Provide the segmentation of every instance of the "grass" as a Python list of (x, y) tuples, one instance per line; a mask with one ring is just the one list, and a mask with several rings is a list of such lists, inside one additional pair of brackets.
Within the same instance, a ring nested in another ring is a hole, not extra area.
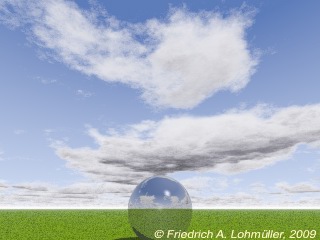
[[(127, 210), (0, 210), (0, 239), (3, 240), (66, 240), (101, 240), (105, 239), (110, 240), (130, 240), (137, 239), (128, 222), (128, 214)], [(226, 239), (230, 239), (230, 235), (232, 230), (236, 232), (245, 230), (252, 231), (274, 230), (275, 231), (284, 232), (288, 240), (292, 230), (316, 230), (318, 232), (314, 239), (320, 239), (320, 210), (194, 210), (189, 231), (205, 231), (210, 230), (216, 233), (221, 229)], [(307, 239), (303, 237), (299, 239)]]
[(199, 210), (194, 213), (191, 225), (189, 229), (201, 229), (203, 230), (212, 229), (217, 231), (222, 229), (228, 240), (231, 235), (231, 231), (237, 232), (246, 230), (251, 231), (259, 231), (270, 230), (283, 232), (287, 239), (293, 234), (293, 230), (317, 230), (318, 232), (314, 239), (319, 239), (320, 235), (320, 210), (208, 210)]
[(127, 220), (127, 210), (2, 210), (0, 213), (0, 240), (22, 240), (26, 239), (31, 240), (75, 240), (86, 239), (90, 240), (101, 239), (116, 239), (126, 237), (134, 237), (134, 234), (131, 229)]
[(160, 230), (165, 231), (163, 232), (168, 232), (168, 230), (183, 231), (187, 231), (191, 221), (192, 215), (192, 209), (129, 209), (128, 215), (129, 217), (129, 221), (131, 225), (137, 234), (139, 236), (143, 237), (143, 235), (147, 239), (151, 239), (154, 237), (155, 231)]

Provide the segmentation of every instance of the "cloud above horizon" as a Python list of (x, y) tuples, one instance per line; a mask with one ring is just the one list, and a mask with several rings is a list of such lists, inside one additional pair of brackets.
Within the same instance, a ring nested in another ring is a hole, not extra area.
[(0, 161), (4, 160), (3, 159), (4, 152), (0, 149)]
[(246, 29), (252, 25), (252, 11), (234, 11), (225, 16), (217, 12), (189, 12), (186, 8), (172, 9), (164, 19), (150, 19), (142, 23), (132, 23), (121, 21), (103, 11), (89, 10), (80, 9), (74, 2), (61, 0), (52, 0), (41, 2), (33, 0), (5, 0), (0, 3), (0, 22), (12, 28), (22, 28), (27, 34), (30, 41), (41, 47), (44, 52), (73, 69), (108, 82), (119, 82), (141, 91), (141, 96), (147, 103), (156, 107), (164, 108), (168, 107), (188, 109), (194, 107), (217, 92), (223, 90), (237, 92), (247, 85), (258, 63), (258, 57), (254, 50), (250, 50), (246, 38)]
[(5, 185), (0, 183), (0, 190), (2, 190), (0, 196), (0, 208), (46, 208), (50, 207), (57, 208), (69, 208), (94, 207), (98, 208), (105, 207), (120, 207), (124, 208), (127, 204), (128, 194), (132, 191), (132, 187), (125, 186), (118, 184), (98, 182), (81, 182), (72, 184), (65, 186), (59, 186), (46, 183), (39, 183), (35, 182), (15, 184), (13, 185), (7, 184)]
[[(5, 185), (0, 182), (0, 208), (63, 208), (127, 208), (129, 197), (133, 190), (134, 186), (125, 186), (121, 184), (102, 182), (81, 182), (64, 186), (58, 186), (45, 183), (22, 183), (13, 185), (7, 184)], [(186, 186), (192, 200), (193, 208), (245, 208), (260, 207), (267, 208), (294, 208), (298, 207), (311, 208), (318, 208), (320, 201), (319, 191), (312, 191), (313, 195), (308, 195), (310, 188), (305, 186), (312, 186), (315, 190), (320, 188), (308, 182), (302, 182), (291, 185), (284, 183), (277, 183), (275, 187), (281, 188), (281, 184), (290, 187), (303, 186), (299, 191), (291, 191), (289, 196), (286, 191), (275, 194), (269, 190), (264, 192), (237, 191), (232, 193), (220, 192), (212, 192), (204, 194), (202, 193), (208, 189), (207, 182), (215, 182), (216, 178), (204, 177), (198, 179), (203, 182), (202, 186), (195, 182), (195, 176), (181, 181)], [(302, 188), (308, 191), (304, 192), (300, 191)]]
[(240, 110), (234, 109), (221, 114), (204, 117), (181, 116), (177, 117), (167, 117), (159, 121), (144, 121), (138, 124), (126, 126), (120, 130), (110, 129), (104, 134), (93, 128), (88, 128), (88, 133), (97, 144), (96, 148), (85, 147), (81, 148), (73, 148), (61, 143), (52, 145), (60, 158), (65, 160), (70, 168), (78, 170), (93, 179), (132, 185), (147, 177), (154, 175), (161, 175), (184, 171), (204, 172), (209, 171), (230, 175), (250, 171), (272, 165), (277, 162), (289, 158), (294, 152), (298, 145), (306, 144), (316, 148), (320, 138), (320, 104), (315, 105), (295, 106), (284, 108), (274, 108), (260, 105), (250, 109)]
[(286, 182), (280, 182), (276, 184), (276, 187), (286, 192), (291, 193), (320, 193), (320, 188), (308, 182), (302, 182), (297, 184), (291, 185)]
[[(111, 105), (120, 115), (114, 116), (108, 109), (70, 102), (70, 98), (61, 97), (60, 93), (53, 92), (47, 97), (59, 98), (54, 107), (60, 111), (58, 115), (49, 106), (47, 118), (37, 118), (37, 113), (47, 114), (32, 104), (34, 121), (21, 125), (23, 129), (11, 127), (9, 139), (4, 133), (4, 152), (0, 150), (0, 163), (5, 164), (3, 170), (6, 181), (0, 179), (0, 207), (69, 207), (109, 207), (127, 207), (130, 194), (136, 185), (146, 178), (155, 175), (167, 175), (176, 177), (187, 189), (195, 207), (320, 207), (320, 179), (317, 173), (320, 168), (319, 156), (320, 142), (320, 104), (293, 106), (278, 108), (266, 105), (258, 105), (252, 108), (233, 109), (205, 116), (187, 115), (171, 115), (155, 120), (145, 120), (128, 125), (115, 126), (117, 121), (133, 123), (131, 116), (144, 113), (132, 108), (128, 114), (128, 106), (119, 110), (117, 103)], [(246, 33), (254, 22), (255, 11), (251, 9), (237, 9), (229, 12), (211, 11), (191, 12), (186, 7), (172, 8), (164, 17), (148, 19), (142, 22), (133, 23), (117, 19), (101, 7), (90, 6), (85, 10), (73, 0), (1, 0), (0, 5), (0, 24), (24, 33), (33, 50), (49, 61), (54, 60), (75, 71), (108, 83), (120, 83), (137, 91), (145, 103), (157, 108), (192, 109), (220, 91), (239, 92), (248, 85), (259, 63), (259, 50), (252, 47)], [(92, 104), (102, 103), (95, 86), (87, 87), (83, 85), (72, 88), (72, 99), (83, 99), (92, 97)], [(275, 74), (282, 77), (281, 83), (270, 78), (268, 67), (261, 75), (263, 79), (272, 79), (266, 84), (284, 89), (292, 84), (284, 74), (288, 69), (280, 64)], [(41, 128), (41, 141), (46, 138), (51, 148), (32, 150), (32, 146), (38, 146), (37, 126)], [(258, 91), (265, 90), (254, 85), (247, 97), (254, 101), (262, 100)], [(33, 80), (47, 85), (61, 82), (55, 78), (38, 76)], [(69, 113), (72, 107), (79, 108), (84, 115), (66, 114), (68, 121), (62, 121), (60, 113)], [(87, 126), (88, 139), (78, 132), (84, 122), (94, 122), (94, 126)], [(275, 99), (276, 104), (288, 104), (288, 100), (281, 100), (280, 90)], [(23, 114), (29, 108), (22, 104), (14, 110)], [(203, 110), (216, 111), (203, 104), (194, 114), (198, 114)], [(303, 156), (297, 151), (304, 147), (313, 154)], [(18, 172), (13, 169), (21, 163), (28, 171)], [(19, 161), (15, 161), (14, 156), (17, 152), (24, 154)], [(307, 96), (302, 102), (312, 102), (317, 98)], [(286, 172), (283, 177), (276, 178), (278, 171)], [(71, 171), (66, 171), (61, 165), (62, 160)], [(269, 167), (286, 160), (287, 164)], [(112, 94), (105, 97), (105, 101), (111, 101)], [(101, 129), (108, 125), (116, 127), (110, 129)], [(17, 115), (17, 119), (24, 121), (24, 116)], [(267, 171), (251, 172), (268, 167)], [(52, 182), (31, 182), (40, 179)], [(81, 118), (89, 112), (91, 118)], [(45, 98), (39, 98), (39, 103), (46, 102)], [(80, 179), (75, 171), (86, 177)], [(12, 134), (18, 135), (10, 143)], [(42, 174), (51, 168), (50, 174)], [(21, 178), (26, 178), (28, 182), (21, 182)], [(158, 117), (159, 113), (147, 115)], [(259, 33), (254, 29), (253, 35)], [(34, 88), (36, 95), (39, 89)], [(58, 158), (51, 157), (55, 153)]]

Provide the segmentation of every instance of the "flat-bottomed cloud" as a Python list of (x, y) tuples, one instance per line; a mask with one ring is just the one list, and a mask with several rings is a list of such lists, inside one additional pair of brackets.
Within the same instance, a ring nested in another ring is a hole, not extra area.
[(53, 145), (59, 157), (66, 160), (69, 167), (77, 169), (95, 179), (126, 184), (133, 184), (142, 179), (154, 175), (165, 174), (183, 171), (212, 171), (227, 174), (233, 174), (250, 171), (272, 165), (278, 161), (286, 159), (294, 152), (298, 145), (305, 144), (313, 145), (320, 141), (320, 105), (308, 105), (304, 106), (295, 106), (279, 109), (261, 106), (246, 110), (232, 110), (219, 115), (200, 117), (185, 116), (177, 117), (167, 117), (159, 121), (145, 121), (138, 124), (128, 126), (124, 132), (111, 131), (103, 134), (93, 128), (89, 128), (89, 134), (98, 145), (98, 148), (71, 148), (65, 145)]

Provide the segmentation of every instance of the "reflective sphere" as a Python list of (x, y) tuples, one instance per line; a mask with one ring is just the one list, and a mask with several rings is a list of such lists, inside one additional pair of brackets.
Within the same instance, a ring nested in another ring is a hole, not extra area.
[(131, 196), (129, 202), (129, 221), (136, 235), (141, 239), (160, 239), (155, 236), (156, 230), (162, 230), (165, 235), (162, 239), (169, 239), (171, 238), (166, 238), (167, 230), (187, 231), (191, 221), (192, 213), (192, 204), (189, 195), (184, 187), (178, 182), (170, 178), (162, 176), (157, 176), (146, 179), (136, 187)]

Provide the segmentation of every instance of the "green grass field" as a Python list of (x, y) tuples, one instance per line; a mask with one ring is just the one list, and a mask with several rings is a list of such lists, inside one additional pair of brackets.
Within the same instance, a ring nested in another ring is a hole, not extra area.
[[(22, 240), (26, 239), (31, 240), (78, 240), (82, 239), (93, 240), (100, 240), (104, 239), (113, 240), (130, 240), (137, 239), (128, 222), (128, 214), (127, 210), (0, 210), (0, 240)], [(236, 235), (240, 231), (257, 231), (270, 230), (284, 232), (284, 236), (288, 239), (293, 235), (292, 231), (296, 230), (295, 239), (320, 239), (320, 210), (193, 210), (192, 221), (188, 231), (206, 231), (211, 230), (216, 235), (221, 229), (226, 239), (230, 239), (232, 229)], [(224, 239), (215, 237), (210, 239)]]

